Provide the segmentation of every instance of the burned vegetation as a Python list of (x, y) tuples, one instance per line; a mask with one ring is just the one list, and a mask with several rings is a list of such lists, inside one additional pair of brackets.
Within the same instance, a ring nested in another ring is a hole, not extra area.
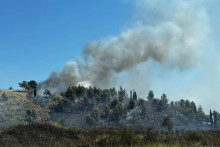
[[(210, 112), (209, 116), (205, 115), (201, 106), (198, 107), (193, 101), (185, 100), (182, 99), (178, 101), (174, 102), (173, 101), (169, 102), (167, 95), (163, 93), (160, 98), (155, 98), (153, 91), (149, 91), (146, 98), (140, 98), (134, 89), (128, 92), (121, 87), (117, 90), (116, 88), (102, 89), (96, 87), (72, 86), (68, 88), (64, 91), (58, 94), (53, 94), (49, 89), (45, 89), (41, 94), (37, 88), (37, 83), (33, 80), (29, 82), (24, 81), (18, 84), (25, 90), (2, 90), (0, 93), (0, 101), (2, 112), (1, 110), (0, 118), (1, 126), (8, 126), (25, 123), (41, 122), (55, 122), (67, 127), (78, 128), (116, 127), (127, 127), (135, 129), (142, 129), (151, 128), (156, 131), (161, 130), (165, 131), (186, 129), (187, 130), (206, 129), (204, 130), (215, 129), (219, 129), (218, 125), (220, 122), (220, 114), (216, 111)], [(169, 118), (168, 124), (163, 124), (164, 118)]]
[[(24, 90), (14, 90), (12, 89), (0, 91), (0, 103), (1, 107), (0, 120), (1, 126), (0, 141), (3, 146), (12, 146), (16, 144), (22, 146), (36, 145), (37, 146), (61, 146), (67, 144), (74, 146), (76, 145), (81, 146), (85, 145), (104, 146), (159, 145), (176, 145), (180, 143), (185, 144), (198, 145), (205, 145), (209, 144), (216, 145), (220, 143), (213, 140), (219, 139), (218, 125), (220, 122), (220, 114), (216, 111), (210, 111), (210, 115), (205, 115), (201, 106), (198, 107), (193, 101), (185, 100), (174, 101), (169, 102), (167, 95), (163, 93), (160, 98), (155, 98), (153, 91), (149, 91), (146, 98), (140, 98), (135, 90), (127, 91), (121, 87), (117, 91), (116, 88), (102, 89), (96, 87), (72, 86), (68, 88), (64, 91), (58, 94), (53, 94), (50, 90), (46, 89), (42, 93), (38, 92), (37, 83), (31, 88), (27, 81)], [(207, 130), (205, 131), (195, 131), (196, 130)], [(36, 137), (38, 141), (34, 141)]]
[(151, 127), (155, 130), (167, 130), (161, 123), (165, 117), (169, 117), (172, 127), (169, 129), (186, 129), (190, 130), (201, 129), (207, 129), (218, 128), (219, 114), (218, 112), (214, 111), (215, 115), (216, 125), (210, 123), (211, 120), (205, 115), (201, 106), (198, 107), (193, 101), (180, 99), (182, 100), (170, 103), (166, 94), (162, 94), (161, 98), (155, 98), (153, 91), (149, 91), (148, 95), (144, 99), (139, 97), (135, 90), (131, 90), (128, 92), (121, 87), (117, 91), (115, 87), (108, 89), (102, 89), (95, 87), (86, 87), (80, 85), (76, 86), (72, 86), (59, 94), (52, 94), (47, 88), (43, 93), (43, 95), (30, 98), (34, 103), (49, 110), (50, 121), (56, 122), (68, 127), (81, 128), (108, 127), (115, 127), (122, 126), (134, 128), (147, 128)]

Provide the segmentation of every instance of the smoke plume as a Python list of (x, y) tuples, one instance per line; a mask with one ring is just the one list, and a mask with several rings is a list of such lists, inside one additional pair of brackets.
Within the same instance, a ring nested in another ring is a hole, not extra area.
[(125, 72), (140, 64), (147, 63), (149, 59), (159, 63), (168, 68), (172, 68), (187, 69), (198, 65), (203, 55), (203, 49), (207, 39), (206, 37), (210, 30), (208, 15), (204, 7), (202, 2), (185, 0), (180, 1), (172, 0), (166, 0), (162, 1), (154, 0), (138, 0), (133, 1), (134, 9), (133, 20), (128, 27), (116, 36), (88, 43), (85, 47), (80, 58), (74, 61), (68, 62), (60, 72), (53, 72), (49, 77), (49, 78), (40, 84), (40, 88), (44, 89), (47, 88), (53, 90), (60, 91), (65, 89), (69, 86), (80, 84), (88, 86), (92, 85), (100, 87), (105, 87), (112, 86), (112, 82), (118, 79), (118, 74)]

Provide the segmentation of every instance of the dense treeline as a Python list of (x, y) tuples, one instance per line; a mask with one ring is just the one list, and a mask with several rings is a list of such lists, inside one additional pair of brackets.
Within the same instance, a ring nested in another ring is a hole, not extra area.
[(118, 123), (121, 119), (126, 119), (127, 114), (136, 108), (140, 109), (137, 115), (148, 115), (149, 108), (154, 111), (149, 113), (158, 113), (172, 109), (184, 115), (188, 119), (182, 122), (184, 124), (194, 124), (203, 125), (206, 121), (207, 125), (217, 127), (220, 121), (218, 115), (220, 114), (214, 110), (215, 117), (215, 121), (216, 125), (209, 124), (211, 121), (206, 116), (201, 106), (197, 107), (193, 101), (186, 100), (180, 99), (182, 100), (174, 102), (170, 102), (170, 104), (166, 94), (162, 94), (161, 98), (155, 98), (153, 91), (149, 91), (147, 98), (147, 100), (142, 99), (137, 97), (137, 92), (134, 90), (130, 91), (130, 95), (127, 94), (126, 90), (121, 87), (118, 91), (114, 88), (107, 89), (103, 89), (92, 87), (87, 88), (79, 85), (70, 87), (65, 91), (58, 96), (55, 96), (50, 102), (50, 110), (57, 112), (67, 112), (86, 111), (90, 112), (85, 118), (88, 125), (92, 126), (97, 124), (100, 120), (110, 121)]

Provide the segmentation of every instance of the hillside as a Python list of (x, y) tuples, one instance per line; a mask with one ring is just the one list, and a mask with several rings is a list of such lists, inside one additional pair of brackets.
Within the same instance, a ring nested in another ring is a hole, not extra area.
[[(135, 129), (142, 129), (151, 128), (156, 131), (161, 130), (166, 130), (166, 127), (162, 127), (161, 123), (166, 116), (168, 116), (171, 122), (172, 130), (192, 130), (203, 129), (207, 130), (219, 127), (216, 125), (211, 126), (208, 119), (203, 111), (201, 106), (197, 107), (193, 101), (185, 100), (182, 99), (176, 102), (170, 102), (165, 94), (162, 94), (161, 98), (155, 98), (153, 92), (154, 91), (149, 91), (147, 98), (145, 99), (138, 97), (136, 91), (130, 91), (129, 97), (126, 90), (121, 87), (118, 91), (114, 88), (106, 89), (101, 89), (94, 87), (87, 88), (79, 85), (77, 86), (70, 87), (65, 91), (58, 94), (51, 94), (48, 89), (46, 94), (38, 94), (37, 97), (33, 97), (33, 92), (31, 89), (29, 92), (21, 90), (0, 90), (0, 126), (5, 127), (20, 124), (35, 122), (41, 123), (44, 122), (55, 122), (67, 127), (80, 128), (115, 127), (127, 127)], [(217, 123), (219, 125), (220, 117), (218, 117)], [(215, 113), (219, 116), (219, 113), (214, 111), (213, 114)]]
[(19, 124), (26, 123), (25, 121), (26, 117), (26, 111), (28, 110), (32, 110), (36, 115), (36, 122), (40, 122), (44, 121), (49, 120), (48, 110), (44, 108), (39, 107), (39, 106), (32, 103), (28, 98), (29, 92), (21, 90), (0, 90), (0, 125), (1, 127), (5, 127)]
[[(155, 98), (152, 90), (149, 92), (147, 98), (143, 99), (137, 96), (137, 94), (135, 90), (129, 92), (130, 94), (124, 89), (121, 86), (119, 90), (117, 90), (114, 87), (109, 89), (100, 89), (95, 87), (91, 87), (87, 88), (79, 85), (70, 87), (65, 91), (55, 95), (51, 94), (50, 95), (38, 96), (34, 99), (31, 100), (44, 107), (50, 109), (50, 117), (51, 121), (57, 122), (67, 127), (82, 128), (105, 127), (111, 127), (120, 126), (138, 128), (147, 128), (151, 127), (155, 130), (159, 130), (164, 129), (161, 125), (162, 120), (166, 116), (168, 116), (173, 124), (173, 129), (194, 129), (192, 130), (201, 129), (211, 129), (214, 127), (209, 125), (209, 120), (206, 116), (201, 106), (198, 107), (193, 101), (185, 100), (181, 99), (180, 101), (173, 102), (169, 102), (169, 100), (165, 94), (162, 94), (161, 98)], [(220, 114), (214, 110), (213, 114), (215, 113), (218, 115)], [(218, 116), (218, 123), (220, 121)]]

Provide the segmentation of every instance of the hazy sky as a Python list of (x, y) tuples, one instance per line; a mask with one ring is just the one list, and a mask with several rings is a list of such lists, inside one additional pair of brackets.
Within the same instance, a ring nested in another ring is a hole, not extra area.
[[(138, 62), (136, 66), (116, 74), (119, 80), (110, 85), (118, 87), (123, 84), (127, 89), (136, 88), (139, 96), (146, 97), (147, 93), (150, 89), (154, 91), (157, 98), (163, 93), (167, 94), (170, 100), (180, 100), (181, 98), (193, 100), (199, 105), (200, 103), (207, 113), (210, 108), (220, 111), (219, 107), (220, 101), (220, 69), (219, 65), (220, 61), (219, 57), (219, 10), (220, 2), (216, 0), (134, 0), (67, 0), (63, 1), (57, 0), (0, 0), (0, 65), (1, 69), (0, 76), (0, 89), (6, 89), (10, 87), (18, 88), (18, 82), (25, 80), (35, 80), (39, 82), (47, 79), (52, 71), (60, 71), (67, 62), (75, 60), (80, 57), (86, 44), (103, 39), (110, 40), (119, 34), (130, 34), (127, 32), (136, 32), (139, 28), (143, 29), (147, 28), (149, 32), (153, 34), (158, 33), (151, 41), (157, 40), (164, 41), (162, 35), (171, 33), (171, 38), (175, 46), (170, 45), (172, 54), (163, 62), (157, 59), (150, 59), (145, 62)], [(178, 27), (180, 27), (180, 32), (184, 34), (190, 47), (186, 47), (191, 54), (183, 54), (180, 59), (179, 54), (184, 48), (181, 43), (175, 43), (176, 37), (172, 35), (178, 35), (179, 31)], [(171, 29), (174, 25), (174, 31)]]

